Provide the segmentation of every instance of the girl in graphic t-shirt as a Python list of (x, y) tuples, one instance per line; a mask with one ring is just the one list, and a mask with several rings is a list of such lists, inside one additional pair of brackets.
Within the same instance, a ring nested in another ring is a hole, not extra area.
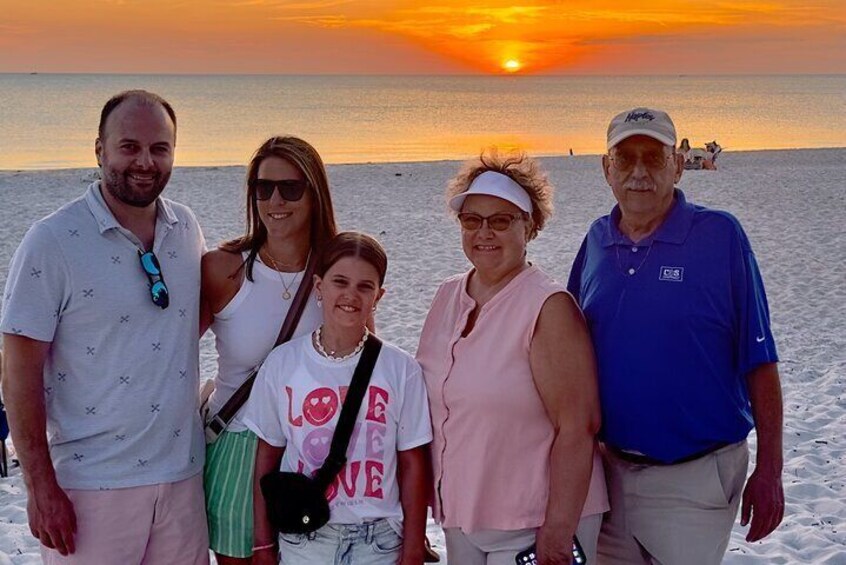
[[(369, 334), (365, 324), (382, 296), (387, 260), (383, 248), (372, 237), (352, 232), (341, 233), (327, 245), (318, 265), (314, 288), (323, 311), (324, 324), (314, 332), (275, 348), (263, 365), (245, 409), (244, 424), (260, 438), (256, 456), (254, 509), (255, 531), (254, 563), (277, 563), (277, 539), (268, 520), (264, 500), (258, 488), (260, 477), (275, 470), (314, 473), (325, 460), (352, 375)], [(423, 561), (427, 495), (425, 447), (432, 439), (427, 400), (420, 367), (411, 356), (386, 342), (380, 353), (360, 409), (347, 452), (347, 463), (326, 493), (331, 511), (329, 523), (312, 534), (280, 534), (278, 541), (278, 562), (284, 564), (332, 563), (339, 551), (350, 556), (350, 564), (418, 564)]]

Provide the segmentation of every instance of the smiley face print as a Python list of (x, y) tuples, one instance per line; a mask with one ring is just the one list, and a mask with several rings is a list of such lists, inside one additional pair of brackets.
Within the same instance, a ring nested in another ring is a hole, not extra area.
[(303, 402), (303, 414), (308, 422), (312, 425), (317, 426), (321, 426), (329, 422), (338, 410), (339, 404), (339, 400), (337, 395), (331, 388), (325, 387), (321, 387), (310, 392), (305, 398)]

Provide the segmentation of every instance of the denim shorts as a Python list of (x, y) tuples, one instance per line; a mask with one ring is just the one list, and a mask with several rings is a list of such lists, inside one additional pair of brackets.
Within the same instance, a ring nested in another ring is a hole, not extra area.
[(280, 534), (280, 565), (311, 565), (315, 564), (338, 565), (394, 565), (400, 556), (402, 548), (402, 538), (384, 518), (375, 521), (361, 524), (329, 524), (310, 534)]

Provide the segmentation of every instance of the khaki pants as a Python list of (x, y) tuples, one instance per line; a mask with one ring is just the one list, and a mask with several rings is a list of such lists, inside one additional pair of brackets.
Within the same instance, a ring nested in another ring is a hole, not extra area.
[[(534, 544), (537, 531), (536, 528), (506, 531), (502, 530), (484, 530), (467, 534), (459, 528), (444, 528), (448, 563), (460, 565), (516, 565), (516, 555)], [(601, 524), (602, 514), (596, 514), (581, 517), (576, 534), (587, 558), (587, 564), (596, 563), (596, 542)]]
[(605, 516), (598, 545), (599, 565), (633, 564), (666, 565), (719, 565), (726, 550), (739, 506), (747, 470), (749, 453), (746, 440), (727, 446), (691, 462), (664, 466), (634, 464), (621, 459), (608, 450), (603, 451), (611, 510)]

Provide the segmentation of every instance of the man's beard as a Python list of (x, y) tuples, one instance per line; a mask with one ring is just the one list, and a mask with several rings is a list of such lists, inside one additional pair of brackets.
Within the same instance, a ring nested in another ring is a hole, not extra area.
[(170, 178), (170, 172), (166, 173), (157, 172), (153, 173), (153, 181), (151, 187), (140, 190), (131, 187), (130, 171), (119, 172), (113, 169), (103, 168), (103, 185), (114, 198), (130, 206), (141, 208), (147, 207), (155, 201), (165, 188)]

